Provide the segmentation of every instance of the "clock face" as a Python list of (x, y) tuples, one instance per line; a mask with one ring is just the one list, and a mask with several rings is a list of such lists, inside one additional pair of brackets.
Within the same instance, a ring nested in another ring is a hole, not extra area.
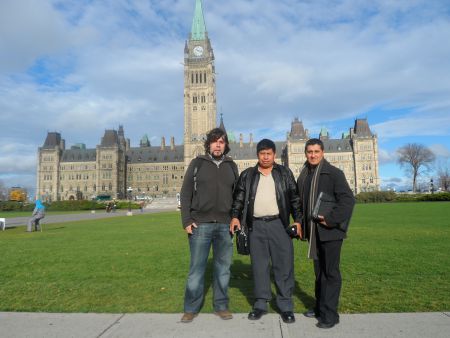
[(195, 46), (193, 50), (194, 55), (197, 56), (201, 56), (203, 53), (203, 47), (201, 46)]

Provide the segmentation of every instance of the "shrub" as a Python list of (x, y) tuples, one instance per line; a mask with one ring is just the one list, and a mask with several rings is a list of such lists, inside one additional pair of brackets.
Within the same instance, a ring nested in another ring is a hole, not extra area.
[(10, 201), (0, 201), (0, 211), (32, 211), (34, 208), (34, 202), (33, 204), (20, 202)]
[(420, 201), (450, 201), (450, 192), (441, 192), (443, 193), (428, 194), (420, 196), (417, 200)]
[(391, 191), (374, 191), (372, 192), (362, 192), (356, 195), (356, 202), (359, 203), (373, 203), (390, 202), (395, 201), (396, 197), (395, 193)]

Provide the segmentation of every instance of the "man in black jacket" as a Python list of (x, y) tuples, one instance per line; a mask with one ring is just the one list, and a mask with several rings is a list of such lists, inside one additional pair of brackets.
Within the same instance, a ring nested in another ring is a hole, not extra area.
[(230, 228), (231, 232), (245, 224), (251, 229), (249, 237), (250, 243), (250, 252), (253, 275), (255, 302), (252, 310), (247, 317), (251, 320), (259, 320), (267, 311), (267, 304), (271, 298), (270, 273), (270, 260), (272, 265), (277, 292), (276, 302), (284, 322), (291, 323), (295, 322), (292, 297), (295, 282), (294, 278), (293, 247), (292, 241), (286, 230), (289, 225), (291, 214), (294, 219), (297, 232), (300, 233), (300, 203), (294, 176), (289, 169), (274, 162), (276, 149), (274, 142), (264, 138), (257, 145), (258, 164), (242, 172), (235, 189)]
[(208, 132), (205, 144), (205, 155), (200, 155), (191, 161), (184, 178), (180, 196), (182, 224), (189, 238), (190, 254), (190, 268), (185, 292), (184, 307), (184, 314), (180, 322), (186, 323), (191, 322), (200, 310), (204, 297), (204, 276), (211, 245), (213, 249), (214, 272), (213, 291), (213, 304), (216, 315), (223, 319), (231, 319), (232, 315), (228, 309), (228, 288), (233, 247), (232, 236), (229, 231), (230, 214), (233, 198), (233, 189), (238, 177), (238, 168), (231, 158), (226, 156), (229, 151), (228, 139), (226, 133), (218, 127)]
[[(321, 328), (330, 328), (339, 323), (338, 304), (341, 287), (341, 276), (339, 267), (341, 247), (346, 234), (355, 201), (354, 197), (343, 172), (324, 159), (324, 145), (320, 139), (311, 139), (306, 142), (305, 153), (307, 160), (301, 172), (297, 182), (300, 196), (303, 216), (302, 223), (304, 236), (308, 239), (309, 243), (308, 257), (314, 260), (315, 280), (315, 295), (316, 301), (315, 308), (305, 312), (306, 317), (316, 317), (318, 321), (317, 326)], [(327, 208), (323, 208), (314, 219), (314, 209), (321, 193), (322, 193), (321, 205), (329, 204)]]

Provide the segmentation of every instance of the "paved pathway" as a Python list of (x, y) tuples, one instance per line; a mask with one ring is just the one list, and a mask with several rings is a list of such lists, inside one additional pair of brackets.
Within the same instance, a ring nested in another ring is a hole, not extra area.
[[(127, 210), (120, 209), (115, 212), (106, 213), (104, 210), (97, 210), (93, 213), (87, 212), (76, 214), (48, 215), (42, 220), (42, 224), (58, 223), (75, 221), (97, 219), (120, 216), (124, 216), (127, 214)], [(143, 213), (153, 213), (167, 211), (177, 211), (176, 202), (175, 198), (168, 198), (166, 199), (159, 199), (155, 200), (144, 208)], [(31, 216), (31, 211), (29, 217), (22, 217), (6, 218), (6, 228), (26, 225)], [(132, 210), (133, 215), (141, 214), (140, 209)]]
[(181, 314), (81, 314), (23, 313), (0, 312), (0, 337), (4, 338), (43, 337), (47, 338), (58, 337), (84, 337), (88, 338), (113, 337), (139, 338), (144, 337), (199, 337), (232, 338), (239, 337), (252, 338), (295, 337), (316, 338), (320, 337), (351, 338), (448, 338), (450, 334), (450, 313), (411, 313), (389, 314), (361, 314), (341, 315), (341, 323), (331, 329), (319, 329), (315, 326), (316, 320), (297, 315), (297, 321), (293, 324), (286, 324), (282, 322), (277, 314), (268, 314), (258, 321), (249, 321), (246, 314), (235, 314), (234, 319), (226, 321), (222, 320), (213, 314), (200, 314), (192, 323), (186, 324), (180, 323)]

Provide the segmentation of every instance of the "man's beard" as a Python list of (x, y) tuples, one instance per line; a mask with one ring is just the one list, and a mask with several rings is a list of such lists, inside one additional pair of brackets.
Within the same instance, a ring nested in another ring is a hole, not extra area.
[(218, 152), (214, 151), (211, 154), (211, 155), (215, 160), (219, 160), (222, 159), (223, 155), (224, 155), (223, 152), (219, 152), (220, 153), (217, 156), (216, 153), (218, 153)]

